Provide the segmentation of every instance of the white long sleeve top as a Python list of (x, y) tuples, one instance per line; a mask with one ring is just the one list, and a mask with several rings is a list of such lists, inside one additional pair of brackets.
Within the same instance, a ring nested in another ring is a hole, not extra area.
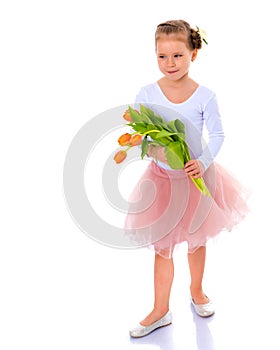
[[(159, 115), (168, 122), (177, 118), (181, 120), (185, 126), (186, 138), (186, 142), (188, 145), (192, 159), (198, 159), (203, 164), (205, 171), (213, 161), (222, 146), (224, 139), (224, 133), (216, 96), (214, 92), (204, 86), (200, 85), (190, 97), (185, 101), (181, 103), (173, 103), (167, 99), (157, 82), (142, 87), (138, 93), (135, 100), (135, 108), (139, 108), (139, 103), (153, 110), (156, 115)], [(166, 169), (171, 169), (168, 165), (159, 161), (158, 165)], [(204, 124), (206, 126), (207, 132), (207, 140), (203, 139)]]

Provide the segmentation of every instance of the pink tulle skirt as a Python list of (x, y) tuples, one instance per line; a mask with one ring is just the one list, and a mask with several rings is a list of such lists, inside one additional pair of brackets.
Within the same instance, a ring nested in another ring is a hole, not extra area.
[(217, 235), (224, 230), (231, 231), (234, 226), (241, 222), (249, 211), (247, 200), (249, 192), (236, 178), (215, 161), (202, 176), (212, 196), (202, 195), (193, 182), (182, 170), (167, 170), (159, 167), (153, 160), (149, 165), (133, 190), (129, 199), (130, 204), (125, 221), (125, 233), (134, 247), (150, 247), (158, 254), (166, 258), (171, 258), (176, 245), (186, 241), (188, 245), (188, 251), (192, 253), (201, 246), (205, 246), (207, 241)]

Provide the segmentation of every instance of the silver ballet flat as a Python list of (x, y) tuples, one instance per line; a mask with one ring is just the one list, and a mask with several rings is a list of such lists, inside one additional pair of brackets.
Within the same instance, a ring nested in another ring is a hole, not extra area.
[(129, 333), (131, 337), (137, 338), (145, 336), (149, 334), (155, 330), (161, 327), (163, 327), (171, 324), (172, 322), (172, 315), (170, 311), (168, 311), (163, 317), (149, 326), (144, 326), (140, 324), (130, 330)]
[(212, 302), (210, 300), (208, 303), (204, 304), (195, 304), (195, 303), (192, 297), (191, 300), (191, 302), (194, 308), (196, 313), (201, 317), (208, 317), (212, 316), (215, 312), (214, 307)]

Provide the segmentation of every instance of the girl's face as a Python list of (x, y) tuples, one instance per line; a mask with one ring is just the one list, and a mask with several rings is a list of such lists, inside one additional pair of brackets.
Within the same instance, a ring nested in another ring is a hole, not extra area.
[(192, 61), (196, 58), (197, 54), (197, 50), (190, 50), (183, 41), (178, 40), (175, 36), (169, 35), (163, 35), (156, 41), (156, 50), (158, 65), (160, 70), (164, 75), (168, 79), (174, 81), (179, 80), (188, 74), (190, 65)]

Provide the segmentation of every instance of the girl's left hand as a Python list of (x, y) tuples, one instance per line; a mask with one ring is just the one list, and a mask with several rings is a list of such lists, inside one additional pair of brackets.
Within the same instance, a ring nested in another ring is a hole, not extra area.
[(199, 178), (203, 176), (204, 171), (203, 167), (200, 161), (196, 160), (191, 160), (185, 164), (184, 169), (187, 175), (191, 176), (194, 178)]

